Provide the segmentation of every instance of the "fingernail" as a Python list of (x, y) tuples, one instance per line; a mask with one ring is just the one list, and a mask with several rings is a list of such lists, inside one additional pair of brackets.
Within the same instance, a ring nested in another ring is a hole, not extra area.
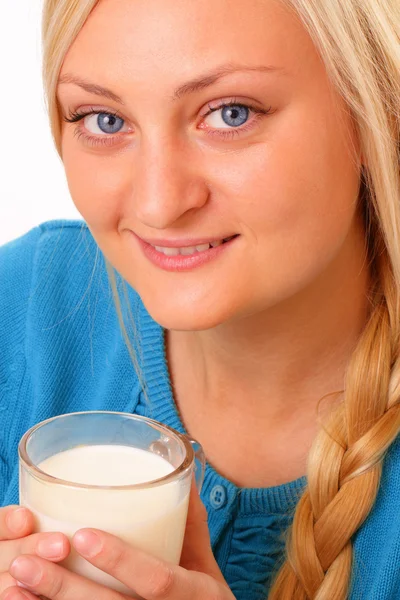
[(53, 534), (55, 535), (50, 535), (45, 538), (40, 540), (37, 545), (37, 553), (42, 557), (48, 559), (54, 559), (61, 558), (64, 552), (64, 540), (57, 534)]
[(28, 516), (28, 511), (24, 508), (18, 508), (8, 513), (6, 519), (7, 526), (9, 527), (12, 532), (17, 533), (21, 531), (26, 525)]
[(11, 564), (10, 569), (10, 573), (14, 578), (23, 583), (29, 586), (33, 586), (38, 584), (42, 576), (42, 572), (35, 560), (27, 557), (19, 557)]
[(81, 530), (76, 533), (73, 539), (73, 544), (80, 554), (89, 558), (93, 558), (101, 551), (102, 547), (102, 542), (99, 536), (93, 532), (85, 530), (86, 531)]

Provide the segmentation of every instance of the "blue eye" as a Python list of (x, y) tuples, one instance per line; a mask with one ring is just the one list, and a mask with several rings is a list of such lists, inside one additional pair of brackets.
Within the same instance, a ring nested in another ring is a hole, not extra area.
[(125, 121), (115, 113), (102, 112), (91, 109), (90, 111), (85, 113), (71, 112), (70, 117), (64, 117), (64, 120), (69, 123), (76, 123), (82, 120), (84, 123), (85, 127), (89, 132), (98, 136), (101, 134), (106, 134), (110, 135), (118, 133), (125, 127)]
[(237, 104), (239, 105), (234, 105), (226, 106), (221, 109), (221, 116), (225, 124), (231, 127), (237, 127), (241, 126), (248, 120), (249, 116), (249, 108), (245, 106)]
[(208, 127), (227, 132), (229, 131), (234, 132), (236, 128), (241, 130), (245, 129), (244, 125), (246, 125), (252, 113), (257, 116), (268, 112), (263, 110), (252, 107), (248, 105), (237, 102), (228, 102), (216, 107), (212, 107), (209, 105), (210, 110), (205, 117), (205, 121)]
[(122, 128), (124, 124), (123, 119), (115, 115), (108, 113), (99, 113), (85, 117), (85, 126), (90, 132), (95, 134), (100, 132), (91, 129), (91, 127), (98, 127), (102, 133), (109, 134), (114, 134), (119, 132)]

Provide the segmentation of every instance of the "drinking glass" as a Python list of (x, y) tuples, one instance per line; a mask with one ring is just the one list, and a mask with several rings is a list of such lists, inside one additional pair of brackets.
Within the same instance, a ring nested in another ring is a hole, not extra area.
[[(201, 446), (194, 440), (154, 420), (137, 415), (113, 412), (94, 411), (61, 415), (37, 424), (23, 436), (19, 445), (20, 471), (20, 504), (31, 510), (35, 518), (36, 532), (60, 531), (71, 538), (78, 529), (89, 527), (104, 530), (155, 556), (175, 564), (179, 563), (183, 543), (192, 477), (194, 472), (199, 493), (204, 479), (205, 459)], [(63, 564), (68, 569), (135, 598), (135, 593), (113, 578), (93, 566), (73, 551)], [(148, 459), (167, 468), (167, 473), (156, 478), (147, 472)], [(124, 485), (105, 485), (102, 480), (111, 474), (106, 472), (112, 464), (112, 477), (123, 477)], [(90, 481), (79, 481), (78, 473), (83, 465), (90, 470)], [(126, 462), (124, 453), (135, 453), (136, 463), (132, 463), (132, 457)], [(63, 474), (68, 473), (67, 479), (57, 475), (62, 461)], [(137, 483), (136, 466), (141, 472), (141, 481)]]

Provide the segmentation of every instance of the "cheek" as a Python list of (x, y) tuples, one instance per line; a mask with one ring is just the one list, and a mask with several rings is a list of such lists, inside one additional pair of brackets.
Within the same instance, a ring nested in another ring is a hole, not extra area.
[[(260, 285), (287, 297), (293, 294), (316, 278), (338, 254), (351, 228), (357, 206), (360, 171), (352, 150), (354, 143), (349, 125), (325, 114), (311, 119), (307, 117), (306, 109), (293, 109), (290, 114), (282, 115), (281, 122), (277, 119), (269, 132), (269, 140), (248, 149), (241, 162), (236, 160), (225, 180), (225, 197), (235, 198), (230, 206), (248, 239), (252, 241), (249, 261), (246, 267), (248, 289), (252, 289), (256, 280), (260, 281), (260, 272), (265, 274)], [(227, 168), (219, 171), (228, 172)]]
[(119, 156), (110, 154), (102, 156), (97, 153), (79, 149), (76, 140), (71, 140), (66, 137), (63, 146), (63, 161), (70, 193), (73, 201), (82, 216), (92, 230), (97, 232), (108, 232), (116, 228), (123, 209), (123, 200), (125, 196), (125, 192), (129, 187), (129, 169), (124, 160)]
[(290, 108), (272, 121), (268, 133), (268, 139), (251, 147), (231, 164), (218, 164), (219, 174), (224, 173), (225, 196), (236, 199), (231, 208), (241, 220), (253, 230), (254, 235), (267, 233), (271, 235), (278, 230), (291, 236), (295, 233), (307, 235), (315, 227), (327, 227), (332, 231), (337, 223), (346, 222), (353, 214), (358, 193), (360, 170), (352, 155), (351, 146), (354, 142), (349, 131), (349, 125), (326, 113), (320, 114), (312, 118), (308, 116), (310, 110), (309, 106)]

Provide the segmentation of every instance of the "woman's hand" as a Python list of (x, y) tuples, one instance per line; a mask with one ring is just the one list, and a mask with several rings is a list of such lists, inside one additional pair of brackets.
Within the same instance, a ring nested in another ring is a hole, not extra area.
[[(116, 578), (146, 600), (235, 600), (224, 579), (212, 554), (207, 525), (206, 512), (196, 492), (192, 492), (181, 566), (176, 566), (160, 560), (132, 547), (115, 537), (100, 531), (92, 529), (79, 530), (73, 539), (73, 544), (77, 551), (92, 564)], [(13, 562), (10, 568), (10, 575), (23, 584), (36, 595), (41, 595), (52, 600), (121, 600), (129, 597), (97, 584), (38, 557), (24, 556)], [(0, 595), (0, 600), (36, 600), (35, 596), (25, 589), (13, 587)]]
[(29, 510), (16, 506), (9, 506), (4, 508), (0, 508), (0, 592), (2, 592), (11, 586), (16, 586), (16, 581), (8, 572), (11, 564), (20, 554), (33, 554), (51, 561), (57, 562), (62, 560), (68, 556), (70, 549), (70, 545), (67, 538), (63, 535), (59, 533), (52, 533), (32, 534), (34, 523), (33, 517)]

